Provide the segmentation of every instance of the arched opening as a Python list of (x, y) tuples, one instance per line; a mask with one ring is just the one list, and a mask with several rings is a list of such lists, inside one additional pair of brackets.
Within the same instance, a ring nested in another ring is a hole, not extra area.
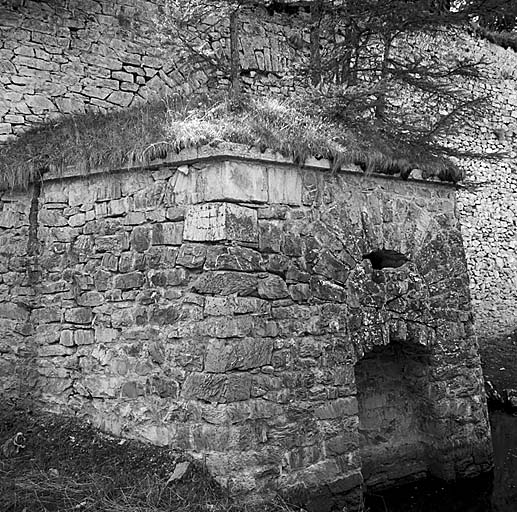
[(363, 477), (368, 489), (380, 489), (425, 477), (427, 471), (426, 450), (428, 427), (431, 419), (428, 400), (429, 392), (428, 365), (429, 356), (425, 348), (405, 343), (393, 342), (386, 346), (376, 347), (362, 358), (355, 366), (355, 373), (359, 414), (359, 435)]

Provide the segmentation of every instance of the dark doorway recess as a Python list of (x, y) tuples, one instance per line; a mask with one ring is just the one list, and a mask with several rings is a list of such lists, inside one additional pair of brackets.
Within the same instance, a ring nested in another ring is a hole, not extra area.
[(376, 347), (364, 356), (355, 366), (355, 373), (359, 411), (359, 435), (363, 477), (368, 490), (384, 488), (424, 478), (427, 472), (426, 450), (428, 426), (429, 366), (428, 361), (429, 357), (425, 348), (407, 343), (392, 342), (388, 345)]

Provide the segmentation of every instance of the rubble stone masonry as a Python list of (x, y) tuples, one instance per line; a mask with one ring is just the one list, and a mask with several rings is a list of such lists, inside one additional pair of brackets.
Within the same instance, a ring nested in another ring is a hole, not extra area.
[[(491, 467), (491, 445), (481, 369), (473, 327), (466, 264), (453, 186), (434, 182), (408, 181), (347, 171), (335, 174), (313, 159), (302, 169), (270, 154), (250, 154), (243, 147), (227, 154), (208, 149), (147, 168), (57, 178), (47, 174), (40, 188), (23, 194), (3, 193), (0, 212), (1, 296), (0, 386), (4, 396), (30, 397), (53, 411), (86, 415), (106, 431), (184, 450), (204, 460), (217, 479), (238, 494), (265, 495), (279, 490), (302, 501), (311, 510), (328, 510), (337, 503), (358, 511), (363, 487), (379, 488), (433, 474), (446, 479), (477, 474)], [(362, 256), (377, 248), (389, 248), (410, 258), (405, 265), (377, 270)]]
[[(202, 67), (194, 69), (176, 63), (177, 58), (164, 42), (164, 33), (159, 31), (160, 1), (138, 0), (50, 0), (46, 1), (14, 0), (0, 0), (0, 143), (25, 130), (28, 126), (60, 114), (128, 107), (152, 98), (199, 89), (210, 86), (224, 86), (225, 80), (219, 76), (216, 83), (209, 82), (208, 73)], [(252, 18), (243, 17), (241, 32), (241, 64), (244, 74), (243, 81), (256, 92), (269, 91), (286, 94), (293, 90), (292, 80), (279, 80), (287, 70), (291, 52), (286, 41), (293, 29), (274, 22), (273, 17), (261, 10)], [(217, 25), (215, 39), (220, 48), (225, 48), (227, 35), (223, 27)]]
[[(38, 122), (54, 116), (96, 109), (126, 108), (149, 98), (207, 87), (224, 86), (224, 79), (219, 76), (217, 83), (211, 83), (203, 67), (194, 70), (176, 65), (176, 59), (157, 33), (158, 1), (54, 0), (50, 1), (0, 0), (0, 142), (5, 141)], [(466, 248), (476, 320), (476, 330), (482, 342), (489, 341), (491, 337), (507, 333), (517, 326), (517, 233), (515, 149), (517, 131), (516, 54), (465, 34), (450, 34), (439, 40), (420, 41), (446, 57), (472, 55), (485, 58), (484, 76), (462, 85), (488, 99), (489, 107), (486, 116), (474, 124), (465, 126), (459, 142), (465, 149), (485, 153), (506, 152), (506, 158), (493, 161), (470, 159), (464, 160), (469, 186), (460, 192), (458, 204)], [(270, 92), (286, 95), (295, 90), (292, 79), (293, 43), (307, 44), (308, 34), (294, 28), (293, 20), (257, 9), (252, 17), (242, 17), (240, 58), (244, 85), (257, 93)], [(223, 30), (220, 41), (212, 50), (218, 51), (227, 44), (225, 30), (218, 26), (215, 30)]]

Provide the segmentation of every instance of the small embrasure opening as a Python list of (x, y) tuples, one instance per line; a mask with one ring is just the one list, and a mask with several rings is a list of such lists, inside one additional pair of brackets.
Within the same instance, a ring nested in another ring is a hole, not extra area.
[(408, 257), (402, 253), (389, 249), (380, 248), (374, 250), (367, 254), (363, 254), (362, 259), (369, 259), (374, 270), (379, 270), (385, 268), (397, 268), (410, 261)]

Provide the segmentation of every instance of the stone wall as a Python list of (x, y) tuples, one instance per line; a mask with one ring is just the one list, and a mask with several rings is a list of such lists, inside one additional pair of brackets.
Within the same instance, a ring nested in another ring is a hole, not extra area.
[[(211, 82), (205, 68), (176, 65), (176, 58), (167, 44), (166, 33), (160, 30), (159, 0), (129, 0), (51, 0), (45, 1), (17, 0), (0, 0), (0, 143), (21, 132), (31, 125), (60, 114), (128, 107), (151, 98), (207, 87), (224, 86), (227, 80), (221, 77), (217, 82)], [(294, 29), (282, 23), (281, 16), (272, 17), (265, 11), (254, 10), (252, 17), (242, 16), (240, 58), (244, 83), (252, 90), (259, 92), (267, 90), (287, 93), (293, 89), (292, 79), (279, 80), (287, 68), (292, 53), (287, 41)], [(214, 37), (219, 49), (226, 46), (224, 28), (218, 26)], [(217, 40), (217, 29), (221, 34)]]
[[(101, 427), (118, 435), (141, 438), (202, 456), (211, 471), (235, 493), (264, 495), (279, 489), (304, 502), (312, 510), (328, 510), (334, 503), (358, 509), (363, 485), (363, 458), (366, 483), (377, 487), (419, 477), (429, 472), (444, 478), (473, 475), (491, 467), (491, 449), (481, 370), (473, 328), (466, 266), (453, 188), (439, 183), (416, 182), (345, 172), (334, 174), (314, 161), (302, 170), (268, 153), (247, 156), (243, 148), (238, 153), (220, 154), (213, 150), (181, 156), (177, 161), (148, 168), (58, 179), (47, 176), (39, 193), (37, 216), (26, 217), (27, 196), (13, 203), (20, 222), (4, 221), (2, 237), (6, 241), (37, 230), (37, 249), (27, 294), (32, 294), (28, 343), (36, 352), (38, 401), (53, 411), (86, 415)], [(26, 283), (22, 269), (15, 266), (2, 272), (5, 291), (1, 319), (16, 334), (28, 315), (14, 304), (23, 293), (12, 281)], [(406, 254), (410, 261), (400, 267), (375, 270), (363, 255), (381, 246)], [(384, 410), (385, 422), (377, 426), (386, 440), (381, 446), (365, 438), (371, 407)], [(19, 341), (6, 339), (0, 359), (4, 368), (16, 364)], [(22, 376), (2, 372), (3, 395), (13, 395)], [(411, 454), (412, 467), (403, 474), (392, 465), (400, 453)], [(393, 350), (409, 354), (405, 366), (393, 360)], [(382, 451), (374, 481), (366, 470)], [(388, 361), (389, 371), (367, 363), (375, 357)], [(399, 397), (388, 407), (382, 386)], [(418, 444), (403, 442), (404, 434), (418, 435)], [(392, 421), (402, 424), (393, 436), (387, 425)], [(419, 389), (418, 401), (411, 396), (414, 387)]]
[[(38, 269), (34, 255), (34, 238), (37, 233), (29, 227), (34, 218), (31, 214), (31, 206), (33, 202), (33, 189), (25, 193), (2, 193), (0, 200), (0, 323), (2, 334), (0, 341), (0, 362), (1, 388), (4, 395), (21, 399), (33, 399), (38, 375), (36, 368), (37, 351), (33, 346), (33, 325), (31, 317), (35, 302), (35, 290), (34, 286), (38, 279)], [(37, 216), (37, 204), (34, 212)]]
[(476, 316), (476, 330), (481, 342), (486, 344), (488, 351), (490, 339), (511, 332), (517, 328), (517, 147), (517, 54), (512, 50), (506, 50), (482, 40), (464, 34), (448, 40), (449, 47), (457, 48), (458, 53), (468, 52), (483, 59), (486, 63), (481, 79), (469, 81), (467, 85), (476, 95), (487, 98), (487, 112), (477, 123), (465, 126), (459, 142), (465, 149), (487, 155), (499, 153), (505, 156), (496, 160), (472, 159), (462, 161), (468, 179), (458, 193), (458, 204), (466, 250), (471, 284), (473, 306)]
[[(125, 108), (152, 97), (208, 86), (224, 85), (224, 78), (213, 84), (203, 69), (192, 70), (175, 64), (175, 59), (157, 31), (158, 1), (95, 0), (83, 1), (50, 0), (39, 2), (24, 0), (1, 0), (0, 8), (0, 143), (35, 123), (56, 115), (95, 109)], [(490, 107), (486, 117), (476, 125), (466, 126), (459, 142), (467, 148), (485, 153), (507, 151), (506, 160), (492, 161), (471, 159), (464, 162), (471, 186), (460, 193), (459, 204), (466, 246), (477, 331), (483, 342), (508, 332), (517, 326), (517, 278), (515, 254), (517, 245), (515, 200), (516, 186), (515, 155), (517, 99), (515, 88), (517, 58), (513, 50), (506, 50), (463, 33), (447, 35), (441, 39), (421, 40), (418, 45), (428, 45), (431, 52), (451, 54), (451, 47), (459, 57), (467, 55), (483, 56), (488, 64), (485, 77), (463, 85), (489, 98)], [(245, 86), (256, 92), (271, 91), (287, 95), (295, 89), (288, 71), (293, 58), (292, 42), (298, 39), (302, 46), (307, 36), (294, 26), (294, 18), (255, 9), (251, 17), (243, 16), (241, 54), (242, 76)], [(224, 31), (221, 27), (221, 47), (225, 47)], [(305, 23), (301, 17), (296, 23)]]

